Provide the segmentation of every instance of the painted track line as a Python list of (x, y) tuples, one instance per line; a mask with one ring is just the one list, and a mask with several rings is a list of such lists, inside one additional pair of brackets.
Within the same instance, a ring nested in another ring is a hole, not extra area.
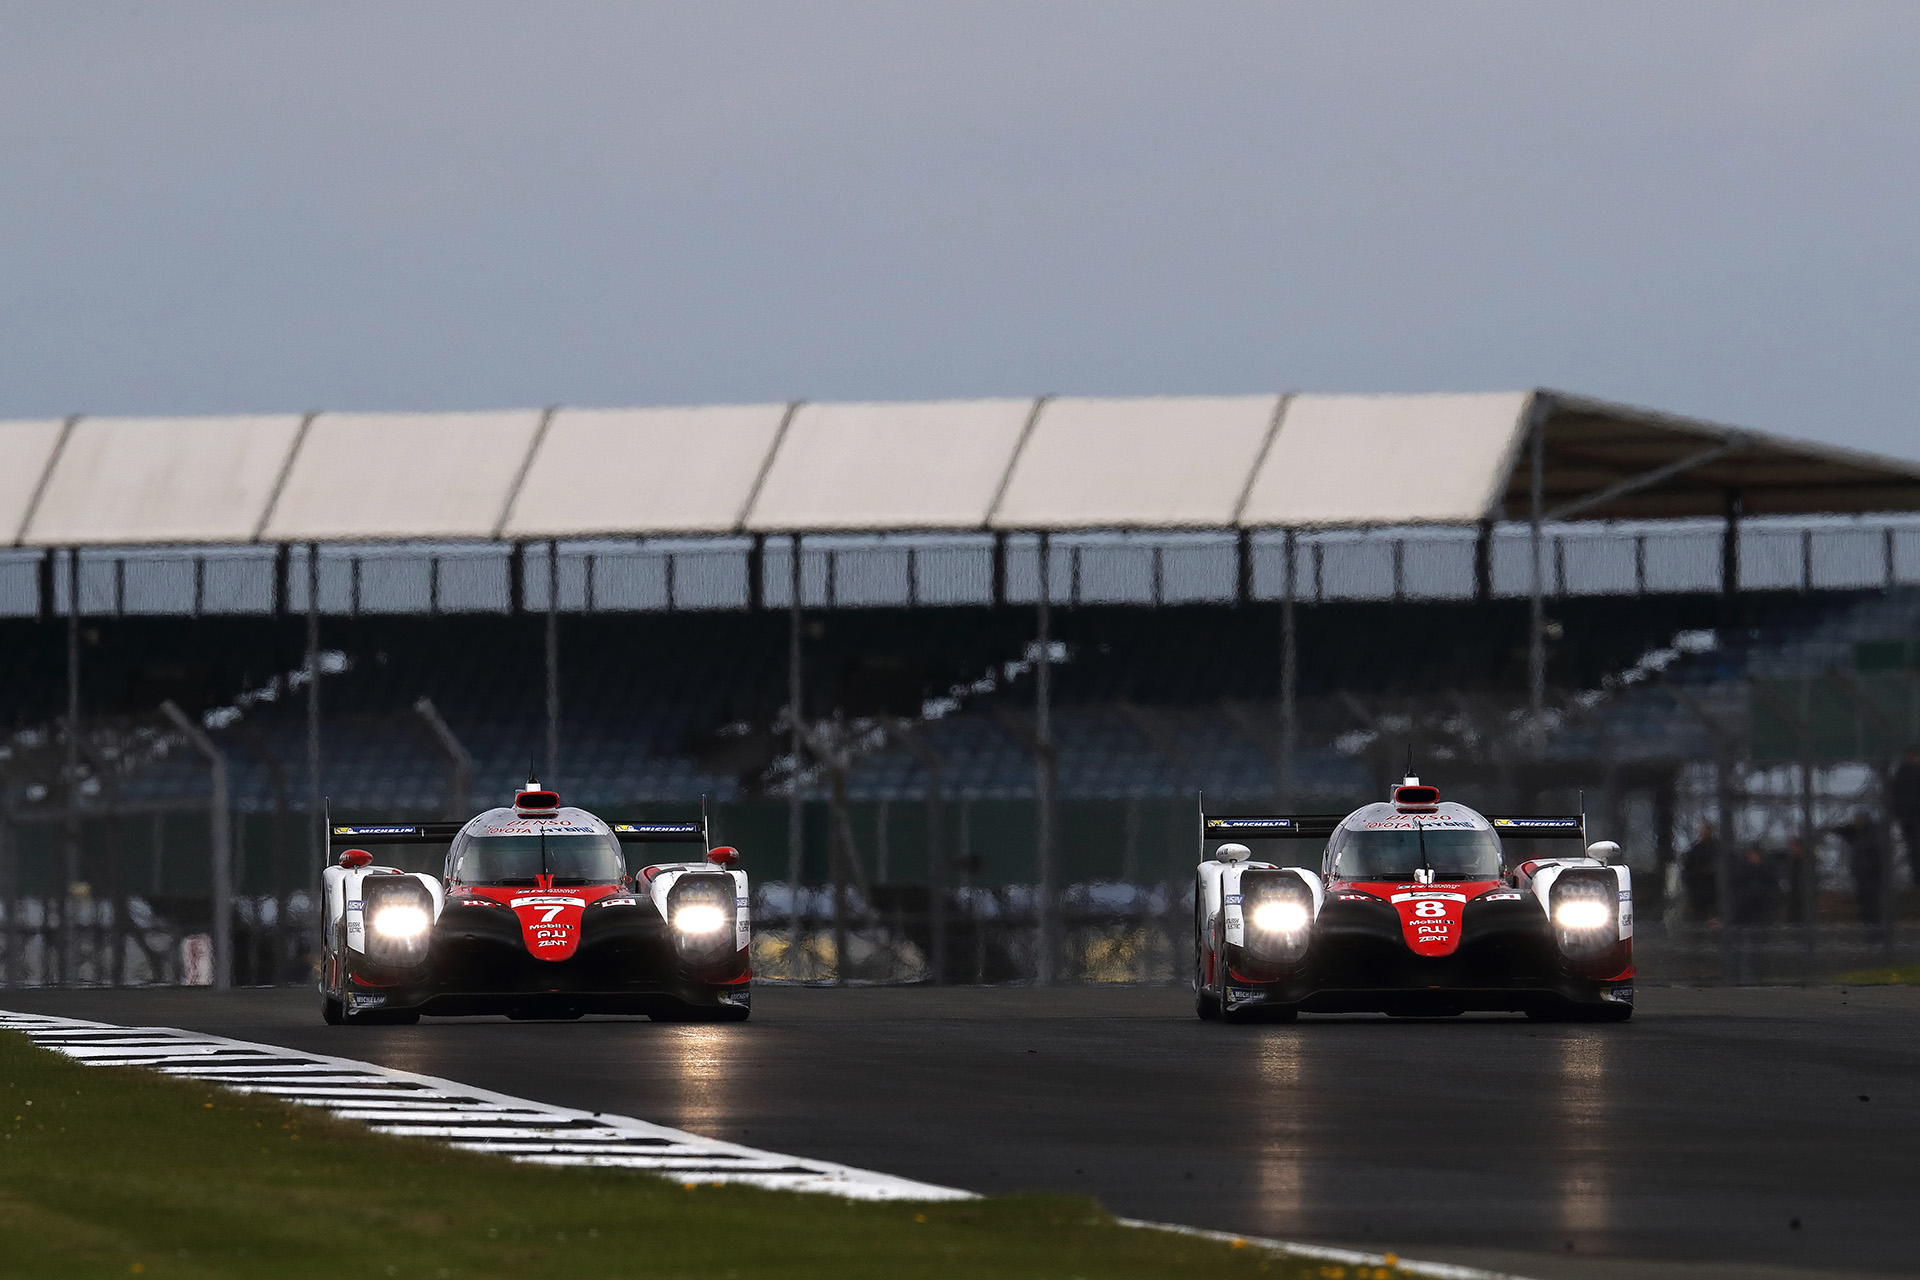
[(929, 1201), (974, 1198), (972, 1193), (819, 1160), (795, 1157), (707, 1138), (632, 1118), (562, 1108), (378, 1065), (168, 1028), (140, 1028), (0, 1011), (0, 1030), (20, 1031), (35, 1043), (90, 1065), (142, 1066), (238, 1091), (261, 1093), (320, 1109), (383, 1133), (436, 1139), (465, 1150), (493, 1153), (522, 1162), (547, 1165), (630, 1168), (689, 1182), (746, 1184), (769, 1189), (822, 1193), (853, 1199)]
[[(627, 1168), (686, 1182), (732, 1183), (866, 1200), (938, 1201), (978, 1198), (973, 1193), (823, 1161), (794, 1157), (703, 1137), (633, 1118), (562, 1108), (375, 1064), (170, 1028), (136, 1027), (0, 1011), (0, 1029), (21, 1032), (36, 1044), (92, 1066), (139, 1066), (245, 1093), (259, 1093), (314, 1107), (386, 1134), (439, 1140), (457, 1148), (548, 1166)], [(1522, 1280), (1506, 1273), (1380, 1255), (1134, 1219), (1115, 1219), (1123, 1226), (1180, 1233), (1290, 1256), (1354, 1266), (1395, 1266), (1406, 1273), (1438, 1280)]]

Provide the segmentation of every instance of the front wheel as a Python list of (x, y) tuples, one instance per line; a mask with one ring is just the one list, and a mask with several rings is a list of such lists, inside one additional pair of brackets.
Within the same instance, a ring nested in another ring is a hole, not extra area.
[(1222, 1014), (1220, 1001), (1214, 993), (1203, 988), (1195, 992), (1195, 1013), (1201, 1020), (1219, 1020)]
[(340, 1000), (332, 996), (326, 996), (323, 1002), (322, 1016), (326, 1025), (333, 1026), (343, 1025), (345, 1021), (344, 1011)]

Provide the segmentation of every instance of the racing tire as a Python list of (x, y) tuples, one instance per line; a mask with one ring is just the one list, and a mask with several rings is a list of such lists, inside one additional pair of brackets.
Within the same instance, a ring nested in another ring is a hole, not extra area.
[(341, 1002), (337, 997), (328, 996), (323, 1000), (322, 1017), (326, 1025), (333, 1026), (339, 1026), (345, 1024), (345, 1017)]
[(1219, 999), (1211, 990), (1197, 989), (1195, 995), (1195, 1011), (1198, 1018), (1209, 1021), (1220, 1020), (1223, 1015)]

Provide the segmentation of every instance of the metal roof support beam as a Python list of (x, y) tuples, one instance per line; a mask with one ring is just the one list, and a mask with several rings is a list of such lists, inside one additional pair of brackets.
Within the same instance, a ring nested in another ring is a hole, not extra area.
[(547, 543), (547, 604), (545, 624), (546, 736), (546, 770), (550, 785), (558, 785), (560, 761), (560, 702), (558, 632), (559, 589), (557, 540), (549, 539)]
[(1294, 802), (1294, 775), (1297, 744), (1297, 627), (1296, 611), (1297, 575), (1296, 569), (1297, 537), (1294, 528), (1284, 530), (1281, 612), (1282, 628), (1280, 697), (1280, 735), (1276, 784), (1276, 808), (1285, 812)]
[(1056, 982), (1056, 877), (1054, 839), (1054, 815), (1057, 765), (1051, 727), (1051, 609), (1050, 534), (1042, 530), (1038, 543), (1037, 641), (1034, 667), (1035, 697), (1036, 822), (1038, 955), (1037, 980), (1042, 987)]
[(1725, 513), (1722, 534), (1721, 563), (1722, 595), (1729, 600), (1738, 594), (1740, 587), (1740, 558), (1739, 553), (1740, 525), (1743, 513), (1743, 501), (1741, 491), (1731, 487), (1725, 493)]
[(1623, 497), (1655, 486), (1667, 480), (1717, 460), (1745, 447), (1750, 442), (1744, 433), (1735, 433), (1722, 443), (1565, 503), (1544, 515), (1542, 519), (1552, 522), (1564, 521)]
[(65, 733), (64, 787), (67, 816), (64, 824), (62, 904), (60, 917), (61, 985), (77, 984), (77, 932), (73, 918), (75, 889), (81, 878), (81, 822), (79, 809), (80, 657), (80, 604), (78, 547), (67, 549), (67, 639), (66, 648), (67, 688)]
[(1484, 519), (1479, 522), (1474, 548), (1474, 566), (1475, 600), (1482, 603), (1492, 598), (1492, 549), (1493, 521)]
[[(309, 542), (306, 547), (307, 588), (306, 611), (306, 646), (305, 669), (307, 680), (306, 717), (306, 740), (308, 805), (307, 824), (308, 831), (309, 891), (318, 894), (322, 883), (322, 865), (327, 845), (322, 799), (320, 710), (319, 629), (320, 568), (317, 543)], [(324, 913), (314, 912), (316, 931), (325, 928), (320, 922)]]
[(233, 914), (231, 840), (232, 815), (229, 800), (228, 766), (224, 755), (203, 730), (170, 699), (162, 703), (162, 710), (187, 740), (207, 761), (211, 774), (211, 793), (209, 805), (213, 931), (213, 983), (215, 990), (226, 990), (232, 987), (233, 969), (232, 919)]
[(798, 963), (804, 942), (804, 923), (800, 907), (804, 862), (803, 765), (806, 733), (804, 711), (802, 535), (795, 533), (789, 536), (789, 593), (788, 712), (792, 761), (788, 798), (787, 873), (790, 919), (790, 952)]
[(1535, 757), (1544, 749), (1545, 650), (1544, 587), (1542, 557), (1542, 532), (1544, 496), (1544, 429), (1549, 403), (1542, 396), (1534, 401), (1529, 423), (1530, 485), (1529, 490), (1530, 513), (1529, 530), (1530, 555), (1529, 636), (1529, 729)]
[(445, 759), (448, 771), (446, 800), (443, 812), (447, 821), (462, 822), (471, 815), (472, 792), (475, 764), (472, 756), (447, 724), (431, 700), (423, 695), (413, 705), (413, 710), (423, 723)]

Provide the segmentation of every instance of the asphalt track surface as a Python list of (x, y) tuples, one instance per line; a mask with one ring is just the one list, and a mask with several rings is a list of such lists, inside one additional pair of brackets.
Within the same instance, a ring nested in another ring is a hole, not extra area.
[(759, 989), (751, 1023), (695, 1027), (629, 1018), (522, 1024), (495, 1019), (432, 1020), (410, 1027), (328, 1028), (319, 1021), (317, 996), (299, 991), (0, 991), (0, 1007), (136, 1025), (167, 1025), (365, 1060), (556, 1104), (633, 1116), (705, 1135), (988, 1193), (1030, 1189), (1087, 1192), (1121, 1215), (1486, 1266), (1550, 1280), (1658, 1276), (1694, 1280), (1920, 1272), (1920, 988), (1642, 989), (1635, 1021), (1619, 1026), (1537, 1024), (1500, 1016), (1421, 1021), (1341, 1016), (1266, 1027), (1197, 1022), (1187, 993), (1169, 989)]

